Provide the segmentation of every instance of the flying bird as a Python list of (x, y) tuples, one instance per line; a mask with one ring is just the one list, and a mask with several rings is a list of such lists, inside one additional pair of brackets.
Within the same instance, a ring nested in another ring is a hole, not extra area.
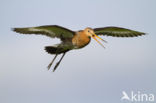
[(135, 37), (143, 35), (145, 35), (145, 33), (132, 30), (124, 28), (119, 27), (115, 27), (111, 26), (110, 27), (94, 28), (95, 29), (88, 27), (83, 30), (75, 31), (73, 31), (68, 29), (57, 25), (47, 25), (45, 26), (30, 27), (22, 28), (13, 28), (12, 30), (18, 33), (25, 34), (30, 34), (43, 35), (47, 36), (51, 38), (59, 38), (61, 41), (61, 43), (51, 46), (46, 46), (45, 49), (49, 54), (53, 54), (55, 55), (51, 62), (50, 63), (47, 68), (49, 70), (51, 66), (57, 57), (58, 55), (62, 54), (62, 56), (59, 61), (58, 61), (54, 67), (53, 72), (54, 72), (60, 63), (67, 52), (74, 49), (79, 49), (84, 47), (90, 43), (91, 39), (92, 38), (96, 40), (102, 47), (104, 47), (102, 43), (99, 40), (106, 42), (106, 41), (99, 37), (100, 35), (105, 36), (122, 37)]

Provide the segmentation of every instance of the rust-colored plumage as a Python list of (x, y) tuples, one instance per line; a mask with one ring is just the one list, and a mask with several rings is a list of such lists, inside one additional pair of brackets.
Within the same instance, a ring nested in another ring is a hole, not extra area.
[(97, 28), (93, 29), (91, 28), (87, 28), (83, 30), (78, 31), (76, 32), (60, 26), (54, 25), (51, 25), (47, 26), (40, 26), (36, 27), (18, 28), (14, 28), (13, 31), (23, 34), (35, 34), (39, 35), (39, 34), (47, 36), (53, 38), (60, 38), (60, 39), (62, 42), (53, 46), (46, 46), (45, 49), (48, 53), (53, 54), (55, 54), (55, 56), (51, 62), (48, 66), (48, 70), (49, 70), (51, 66), (59, 54), (63, 53), (62, 57), (61, 58), (56, 64), (53, 70), (54, 72), (62, 60), (66, 53), (67, 52), (73, 49), (79, 49), (84, 47), (90, 43), (91, 38), (95, 39), (100, 45), (104, 47), (97, 39), (99, 39), (105, 42), (107, 41), (105, 41), (98, 36), (99, 35), (104, 35), (116, 37), (135, 37), (143, 35), (145, 35), (145, 33), (132, 30), (118, 27), (111, 27)]
[(85, 31), (79, 31), (77, 32), (76, 32), (72, 39), (72, 44), (75, 45), (76, 48), (81, 48), (87, 45), (90, 41), (91, 37), (87, 35), (86, 35)]

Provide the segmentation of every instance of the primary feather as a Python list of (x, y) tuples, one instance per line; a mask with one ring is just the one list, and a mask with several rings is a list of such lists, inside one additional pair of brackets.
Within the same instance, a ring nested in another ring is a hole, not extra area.
[(34, 27), (20, 28), (13, 28), (13, 31), (24, 34), (36, 34), (45, 35), (49, 37), (54, 38), (56, 37), (61, 39), (65, 39), (72, 38), (75, 32), (73, 31), (60, 26), (54, 25), (49, 25), (47, 26), (42, 26)]
[(135, 37), (143, 35), (145, 35), (145, 33), (132, 30), (124, 28), (118, 27), (105, 27), (103, 28), (95, 28), (94, 31), (97, 35), (104, 35), (118, 37)]

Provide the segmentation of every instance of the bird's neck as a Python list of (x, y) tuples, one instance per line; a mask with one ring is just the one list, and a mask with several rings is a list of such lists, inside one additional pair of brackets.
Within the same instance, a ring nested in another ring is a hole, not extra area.
[(81, 48), (85, 46), (89, 43), (91, 38), (83, 31), (79, 31), (81, 32), (77, 32), (74, 37), (73, 36), (72, 42), (76, 47), (77, 48)]

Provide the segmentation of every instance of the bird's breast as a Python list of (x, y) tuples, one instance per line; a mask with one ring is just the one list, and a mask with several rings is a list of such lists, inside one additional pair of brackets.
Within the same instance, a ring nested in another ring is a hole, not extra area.
[(77, 48), (81, 48), (85, 46), (89, 43), (91, 38), (86, 35), (82, 32), (78, 32), (80, 33), (76, 33), (72, 39), (72, 42), (76, 49)]

